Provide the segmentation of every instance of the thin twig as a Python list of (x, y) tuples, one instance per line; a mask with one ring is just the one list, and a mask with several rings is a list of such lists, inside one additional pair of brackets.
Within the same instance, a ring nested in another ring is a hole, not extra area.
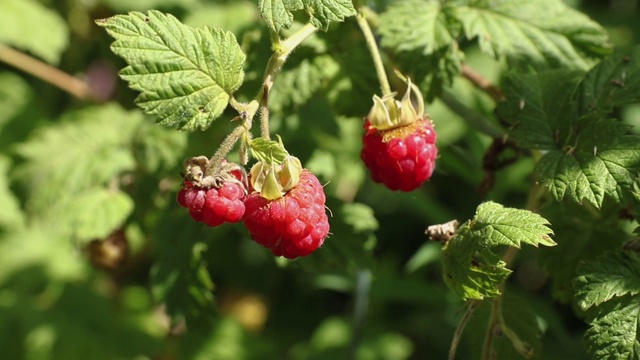
[(500, 305), (497, 299), (493, 299), (492, 304), (491, 313), (483, 346), (481, 360), (490, 360), (494, 358), (493, 346), (493, 341), (496, 334), (498, 324), (499, 324), (498, 318), (498, 314), (501, 310), (499, 306)]
[(493, 99), (497, 102), (502, 101), (505, 99), (502, 91), (499, 87), (495, 85), (488, 79), (464, 63), (461, 68), (461, 75), (467, 79), (477, 87), (482, 90), (486, 93)]
[(448, 360), (454, 360), (458, 346), (465, 328), (468, 322), (472, 316), (475, 310), (480, 303), (480, 300), (473, 300), (469, 305), (464, 315), (455, 331), (453, 340), (452, 341), (449, 352)]
[(89, 85), (85, 82), (41, 61), (24, 53), (7, 46), (0, 44), (0, 61), (1, 61), (51, 84), (81, 100), (94, 100), (96, 99)]

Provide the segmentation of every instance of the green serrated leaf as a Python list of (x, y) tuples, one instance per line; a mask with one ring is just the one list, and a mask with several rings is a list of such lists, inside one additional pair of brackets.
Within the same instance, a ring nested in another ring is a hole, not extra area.
[(587, 115), (594, 117), (605, 116), (609, 114), (613, 107), (640, 102), (640, 45), (629, 50), (617, 52), (613, 55), (605, 59), (587, 73), (578, 90), (578, 107), (582, 116)]
[(474, 217), (470, 222), (468, 226), (470, 235), (482, 239), (480, 246), (489, 246), (506, 245), (520, 248), (521, 242), (535, 246), (541, 245), (552, 246), (557, 244), (548, 236), (554, 232), (548, 227), (549, 222), (540, 215), (527, 210), (511, 208), (507, 208), (495, 202), (485, 202), (479, 206)]
[(593, 355), (594, 359), (638, 359), (640, 356), (640, 328), (638, 325), (640, 322), (640, 300), (636, 297), (626, 296), (615, 301), (612, 301), (602, 306), (598, 314), (590, 324), (590, 328), (587, 331), (584, 338), (586, 343), (587, 350)]
[(174, 17), (155, 11), (150, 11), (146, 14), (135, 12), (125, 15), (120, 15), (97, 21), (98, 25), (105, 28), (115, 40), (111, 47), (116, 54), (124, 58), (128, 65), (120, 73), (121, 77), (129, 82), (130, 87), (141, 92), (136, 101), (147, 113), (157, 115), (161, 124), (191, 131), (198, 129), (204, 130), (221, 114), (228, 104), (230, 97), (240, 86), (244, 80), (243, 65), (245, 57), (233, 33), (215, 28), (194, 29), (181, 23)]
[(299, 10), (303, 9), (304, 5), (302, 0), (259, 0), (258, 7), (261, 15), (271, 30), (278, 32), (282, 29), (286, 29), (290, 27), (293, 22), (293, 12)]
[(112, 191), (102, 188), (89, 189), (83, 193), (75, 194), (74, 200), (68, 203), (61, 205), (56, 212), (58, 216), (54, 216), (57, 223), (68, 225), (71, 228), (68, 230), (77, 240), (86, 241), (105, 238), (116, 229), (121, 226), (133, 210), (134, 204), (130, 196), (120, 191)]
[(538, 162), (534, 171), (539, 182), (549, 189), (552, 195), (559, 200), (568, 198), (576, 202), (587, 201), (600, 208), (606, 195), (619, 202), (624, 198), (624, 190), (630, 188), (640, 168), (640, 136), (625, 134), (629, 131), (629, 126), (612, 120), (598, 120), (585, 123), (577, 135), (575, 147), (553, 150), (544, 155)]
[(304, 9), (309, 14), (311, 24), (320, 29), (327, 31), (330, 22), (335, 21), (342, 22), (346, 17), (353, 16), (356, 14), (352, 1), (348, 0), (259, 0), (258, 5), (261, 15), (271, 30), (277, 32), (283, 29), (287, 29), (293, 24), (293, 12)]
[(467, 38), (477, 38), (482, 51), (496, 58), (504, 56), (519, 63), (523, 62), (529, 65), (536, 65), (573, 68), (586, 70), (591, 64), (590, 59), (607, 53), (610, 49), (606, 30), (583, 14), (558, 0), (539, 0), (534, 2), (527, 0), (470, 0), (468, 6), (453, 7), (451, 14), (461, 23)]
[(635, 254), (629, 252), (617, 251), (611, 251), (593, 261), (586, 262), (584, 265), (578, 267), (576, 271), (577, 275), (573, 282), (576, 293), (577, 303), (583, 311), (595, 306), (599, 306), (615, 297), (620, 297), (624, 295), (637, 295), (640, 291), (640, 262)]
[(268, 164), (281, 164), (289, 154), (281, 143), (276, 141), (271, 140), (267, 140), (263, 138), (257, 138), (251, 141), (250, 149), (253, 157), (260, 161), (266, 162)]
[(509, 133), (510, 138), (518, 143), (521, 147), (533, 149), (557, 149), (559, 143), (568, 137), (575, 121), (575, 111), (572, 101), (577, 86), (582, 77), (582, 71), (559, 70), (532, 74), (512, 74), (505, 79), (503, 86), (505, 101), (498, 103), (497, 111), (500, 117), (512, 125), (512, 129)]
[(311, 24), (322, 30), (327, 31), (330, 23), (333, 22), (342, 22), (346, 17), (355, 16), (356, 12), (352, 0), (303, 0), (305, 6), (305, 10), (309, 13)]
[(68, 43), (69, 31), (64, 19), (55, 12), (35, 0), (3, 0), (0, 4), (0, 43), (11, 45), (30, 52), (50, 63), (57, 64), (61, 55)]
[(637, 359), (640, 355), (640, 332), (638, 326), (640, 315), (640, 263), (637, 253), (626, 251), (617, 250), (608, 252), (595, 260), (586, 262), (576, 269), (577, 277), (572, 281), (576, 291), (577, 303), (581, 309), (586, 311), (590, 318), (590, 327), (585, 336), (588, 351), (593, 354), (595, 358), (610, 359)]
[(519, 248), (524, 243), (536, 246), (540, 244), (547, 246), (557, 245), (548, 235), (552, 234), (548, 221), (539, 215), (526, 210), (506, 208), (499, 204), (492, 202), (485, 202), (478, 207), (474, 218), (460, 228), (452, 239), (448, 241), (443, 251), (443, 265), (445, 282), (456, 294), (464, 299), (482, 299), (486, 297), (493, 297), (500, 294), (499, 286), (512, 271), (506, 268), (506, 263), (490, 250), (493, 246), (506, 245)]

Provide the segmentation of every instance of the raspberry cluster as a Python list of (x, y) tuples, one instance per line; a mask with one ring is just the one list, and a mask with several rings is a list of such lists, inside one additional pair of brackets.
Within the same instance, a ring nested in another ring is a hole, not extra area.
[(224, 182), (220, 188), (213, 187), (209, 189), (205, 189), (194, 186), (189, 182), (185, 180), (185, 185), (179, 192), (177, 198), (178, 203), (182, 206), (189, 209), (189, 214), (195, 221), (202, 222), (210, 226), (214, 227), (226, 222), (231, 223), (239, 222), (242, 218), (245, 212), (244, 197), (245, 199), (245, 190), (240, 182)]
[(208, 189), (196, 186), (190, 180), (185, 180), (184, 185), (177, 195), (177, 202), (183, 207), (187, 208), (191, 217), (196, 221), (215, 227), (225, 223), (235, 223), (242, 220), (254, 241), (270, 249), (275, 256), (283, 256), (289, 259), (308, 255), (321, 246), (329, 231), (329, 224), (324, 205), (326, 200), (323, 187), (318, 180), (310, 171), (302, 169), (298, 183), (281, 197), (274, 200), (266, 200), (261, 193), (250, 188), (251, 193), (247, 196), (240, 171), (230, 172), (238, 181), (225, 181), (218, 187), (214, 186)]
[(246, 209), (243, 221), (253, 240), (265, 247), (269, 248), (275, 256), (283, 256), (289, 259), (308, 255), (321, 246), (329, 231), (329, 225), (328, 218), (325, 212), (325, 194), (322, 186), (316, 177), (309, 171), (305, 169), (301, 173), (299, 183), (282, 197), (274, 200), (267, 200), (258, 193), (252, 193), (245, 200)]
[(421, 186), (423, 182), (430, 178), (435, 167), (435, 162), (438, 152), (435, 144), (436, 136), (432, 122), (428, 119), (422, 119), (410, 124), (386, 130), (379, 130), (373, 127), (369, 121), (365, 121), (365, 133), (363, 137), (363, 147), (361, 153), (361, 158), (370, 172), (373, 182), (382, 183), (391, 190), (411, 191)]

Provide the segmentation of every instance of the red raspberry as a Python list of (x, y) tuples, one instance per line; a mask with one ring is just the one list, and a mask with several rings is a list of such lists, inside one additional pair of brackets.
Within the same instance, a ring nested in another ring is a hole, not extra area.
[(271, 201), (264, 198), (257, 192), (250, 194), (245, 201), (246, 210), (244, 217), (244, 223), (254, 241), (270, 249), (275, 256), (282, 256), (291, 259), (301, 256), (307, 256), (322, 245), (329, 232), (329, 224), (324, 205), (326, 200), (323, 188), (319, 181), (310, 171), (303, 169), (301, 174), (299, 183), (282, 197)]
[(429, 119), (421, 119), (411, 124), (387, 130), (380, 131), (371, 126), (370, 122), (366, 121), (364, 126), (365, 130), (363, 137), (363, 148), (361, 152), (361, 158), (370, 172), (373, 182), (382, 183), (391, 190), (411, 191), (421, 186), (423, 182), (430, 178), (435, 167), (435, 162), (438, 152), (435, 145), (436, 135), (433, 125)]
[(189, 214), (195, 221), (202, 222), (213, 227), (217, 226), (225, 222), (234, 223), (239, 222), (244, 214), (245, 206), (243, 201), (245, 197), (245, 191), (241, 184), (242, 183), (228, 182), (223, 183), (220, 188), (215, 188), (205, 189), (193, 186), (189, 182), (185, 182), (185, 186), (180, 190), (177, 196), (177, 200), (180, 205), (189, 209)]

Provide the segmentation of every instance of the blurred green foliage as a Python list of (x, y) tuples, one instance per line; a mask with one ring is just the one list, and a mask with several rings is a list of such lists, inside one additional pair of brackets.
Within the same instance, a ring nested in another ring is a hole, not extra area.
[[(410, 44), (391, 38), (382, 42), (392, 63), (414, 72), (430, 101), (427, 108), (436, 125), (440, 155), (433, 179), (413, 193), (395, 193), (371, 182), (359, 158), (362, 121), (380, 88), (364, 42), (353, 17), (309, 38), (291, 55), (275, 84), (270, 102), (273, 132), (281, 135), (290, 150), (325, 183), (332, 231), (323, 248), (308, 257), (291, 262), (278, 259), (250, 240), (241, 225), (210, 228), (192, 221), (174, 199), (181, 182), (182, 158), (213, 154), (233, 125), (228, 122), (236, 115), (228, 108), (209, 130), (188, 134), (160, 126), (133, 104), (137, 95), (116, 73), (126, 65), (108, 49), (112, 40), (93, 20), (133, 11), (155, 9), (172, 14), (187, 25), (220, 27), (232, 32), (246, 55), (244, 83), (235, 96), (242, 101), (251, 100), (260, 88), (271, 45), (266, 23), (261, 20), (256, 1), (225, 0), (1, 0), (0, 5), (0, 323), (0, 350), (7, 359), (341, 359), (445, 359), (464, 305), (442, 281), (441, 245), (427, 240), (423, 230), (429, 225), (472, 218), (478, 204), (489, 199), (511, 207), (524, 208), (532, 187), (533, 160), (529, 156), (496, 171), (483, 167), (483, 157), (495, 136), (502, 134), (492, 99), (458, 75), (462, 62), (499, 84), (509, 69), (527, 67), (512, 58), (497, 60), (489, 55), (512, 55), (512, 48), (494, 49), (470, 39), (477, 29), (460, 29), (454, 37), (442, 35), (437, 28)], [(538, 359), (582, 359), (586, 356), (579, 342), (588, 327), (570, 307), (575, 266), (625, 242), (636, 223), (620, 220), (621, 207), (605, 198), (599, 209), (570, 203), (549, 203), (540, 211), (552, 224), (556, 249), (523, 249), (510, 267), (513, 271), (504, 293), (505, 321), (530, 342)], [(639, 43), (638, 1), (573, 1), (567, 11), (584, 13), (606, 28), (616, 48)], [(83, 80), (90, 87), (93, 99), (78, 99), (33, 75), (27, 63), (21, 71), (5, 62), (6, 46), (33, 56)], [(478, 360), (490, 308), (484, 303), (477, 311), (462, 339), (457, 358)], [(381, 16), (380, 33), (388, 32), (394, 17), (393, 1), (368, 1)], [(629, 125), (640, 125), (638, 104), (613, 108), (613, 113)], [(502, 359), (517, 356), (504, 337), (494, 345)], [(470, 11), (442, 16), (469, 17), (479, 1), (463, 1)], [(308, 19), (296, 11), (292, 29)], [(604, 52), (585, 40), (587, 54)], [(484, 180), (493, 180), (488, 192), (477, 191)], [(359, 296), (368, 301), (366, 314), (360, 314)], [(361, 285), (363, 270), (371, 273), (370, 284)], [(455, 48), (449, 47), (456, 36), (463, 38)], [(562, 56), (556, 63), (572, 62)]]

